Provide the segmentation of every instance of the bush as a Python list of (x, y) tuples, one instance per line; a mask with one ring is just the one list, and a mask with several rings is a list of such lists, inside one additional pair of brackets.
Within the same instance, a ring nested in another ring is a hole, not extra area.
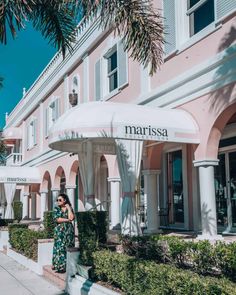
[(45, 211), (44, 214), (44, 218), (43, 222), (45, 231), (46, 238), (53, 238), (54, 236), (54, 229), (56, 225), (56, 224), (53, 217), (53, 211)]
[(205, 294), (214, 295), (231, 295), (235, 294), (236, 285), (225, 279), (220, 279), (204, 277), (190, 271), (177, 269), (176, 267), (169, 265), (157, 264), (151, 261), (141, 260), (122, 254), (115, 253), (107, 251), (98, 251), (93, 254), (95, 268), (95, 272), (97, 279), (106, 281), (120, 288), (128, 295), (137, 295), (142, 294), (153, 295), (151, 294), (159, 295), (183, 295), (181, 294), (190, 295), (207, 295)]
[(218, 242), (216, 245), (215, 250), (217, 262), (218, 267), (219, 267), (224, 275), (236, 281), (236, 244), (235, 242), (228, 244), (226, 244), (222, 242)]
[(14, 201), (13, 203), (14, 219), (18, 221), (18, 223), (21, 219), (22, 220), (23, 211), (22, 213), (23, 207), (23, 203), (20, 201)]
[(38, 239), (42, 239), (45, 238), (45, 232), (37, 232), (26, 228), (27, 226), (18, 224), (18, 226), (11, 226), (9, 230), (9, 241), (12, 247), (13, 248), (18, 252), (23, 255), (35, 261), (37, 261), (38, 249)]
[(0, 219), (0, 227), (3, 226), (7, 226), (12, 223), (13, 223), (14, 220), (12, 219)]
[(107, 230), (107, 212), (103, 211), (87, 211), (85, 212), (77, 212), (76, 214), (78, 229), (78, 237), (80, 246), (81, 262), (85, 265), (93, 265), (93, 260), (92, 253), (98, 249), (100, 243), (105, 244), (108, 236), (106, 236)]

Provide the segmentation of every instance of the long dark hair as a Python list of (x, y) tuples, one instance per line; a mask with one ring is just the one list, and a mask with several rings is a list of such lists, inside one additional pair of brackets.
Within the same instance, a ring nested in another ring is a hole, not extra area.
[(67, 194), (63, 193), (61, 193), (57, 196), (59, 197), (59, 196), (63, 198), (65, 201), (67, 205), (68, 203), (70, 207), (72, 207), (71, 203)]

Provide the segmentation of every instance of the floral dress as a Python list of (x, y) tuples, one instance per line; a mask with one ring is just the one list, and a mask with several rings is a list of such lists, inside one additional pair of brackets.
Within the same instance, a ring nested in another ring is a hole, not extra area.
[[(74, 228), (71, 222), (64, 222), (62, 223), (57, 223), (54, 230), (54, 243), (53, 252), (52, 265), (55, 270), (61, 272), (65, 272), (66, 268), (66, 262), (67, 248), (70, 247), (75, 247)], [(67, 208), (64, 213), (60, 207), (55, 207), (54, 212), (54, 218), (55, 222), (58, 218), (68, 218), (68, 212)]]

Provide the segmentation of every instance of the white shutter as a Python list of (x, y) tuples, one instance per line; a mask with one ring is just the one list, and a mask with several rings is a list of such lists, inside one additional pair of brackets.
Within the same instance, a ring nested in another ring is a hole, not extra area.
[(36, 118), (33, 122), (33, 145), (36, 145), (37, 143), (37, 122)]
[(29, 127), (31, 126), (27, 125), (26, 132), (26, 149), (29, 149)]
[(56, 99), (55, 102), (55, 120), (57, 120), (58, 119), (60, 115), (59, 104), (59, 99)]
[(101, 99), (101, 61), (100, 59), (96, 62), (95, 67), (95, 100), (97, 101)]
[(45, 110), (45, 114), (44, 125), (45, 123), (44, 127), (45, 125), (45, 136), (48, 136), (48, 108), (46, 108)]
[(128, 63), (127, 52), (124, 51), (124, 49), (123, 42), (121, 41), (119, 42), (118, 42), (117, 46), (118, 70), (118, 84), (119, 88), (120, 88), (128, 83)]
[(165, 54), (167, 55), (173, 51), (176, 47), (176, 34), (175, 15), (175, 0), (163, 0), (163, 4), (164, 22), (164, 37), (165, 41), (164, 50)]
[(236, 7), (236, 0), (216, 0), (216, 18), (217, 20), (220, 19), (226, 15), (234, 11), (235, 11)]

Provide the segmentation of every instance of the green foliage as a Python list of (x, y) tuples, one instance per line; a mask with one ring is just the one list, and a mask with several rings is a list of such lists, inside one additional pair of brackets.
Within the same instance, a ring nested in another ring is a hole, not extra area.
[(20, 201), (14, 201), (13, 203), (14, 219), (18, 221), (19, 222), (22, 218), (22, 217), (23, 211), (22, 213), (23, 207), (23, 203)]
[(226, 245), (226, 244), (222, 242), (218, 242), (215, 249), (216, 257), (218, 266), (221, 270), (224, 275), (231, 278), (235, 281), (236, 281), (236, 243), (231, 243)]
[(21, 224), (16, 224), (18, 225), (12, 224), (14, 225), (9, 226), (9, 241), (13, 249), (14, 249), (21, 254), (35, 261), (37, 261), (37, 257), (38, 253), (37, 254), (38, 246), (38, 239), (42, 239), (45, 238), (45, 232), (38, 232), (31, 230), (27, 228), (27, 225)]
[(196, 271), (203, 274), (210, 273), (212, 272), (212, 268), (216, 266), (215, 251), (214, 246), (210, 244), (210, 242), (206, 240), (205, 241), (201, 241), (192, 244), (192, 259), (194, 267)]
[(44, 218), (43, 223), (45, 231), (45, 234), (47, 238), (53, 238), (54, 236), (54, 229), (56, 225), (53, 217), (53, 211), (45, 211), (44, 214)]
[(3, 226), (8, 226), (8, 225), (13, 223), (14, 220), (12, 219), (1, 219), (0, 217), (0, 227)]
[(78, 235), (80, 246), (81, 258), (81, 262), (85, 265), (92, 265), (93, 263), (92, 253), (98, 249), (100, 243), (106, 243), (107, 237), (106, 235), (107, 231), (107, 212), (103, 211), (88, 211), (84, 212), (77, 212), (76, 215), (78, 227)]
[(108, 251), (98, 251), (93, 254), (95, 269), (95, 274), (99, 280), (106, 281), (120, 288), (128, 295), (134, 295), (145, 294), (149, 295), (153, 294), (158, 295), (183, 295), (181, 294), (190, 295), (219, 295), (231, 295), (235, 294), (236, 285), (225, 279), (221, 279), (202, 277), (195, 273), (186, 270), (182, 270), (170, 265), (157, 264), (152, 261), (139, 260), (133, 257), (127, 255), (115, 253)]

